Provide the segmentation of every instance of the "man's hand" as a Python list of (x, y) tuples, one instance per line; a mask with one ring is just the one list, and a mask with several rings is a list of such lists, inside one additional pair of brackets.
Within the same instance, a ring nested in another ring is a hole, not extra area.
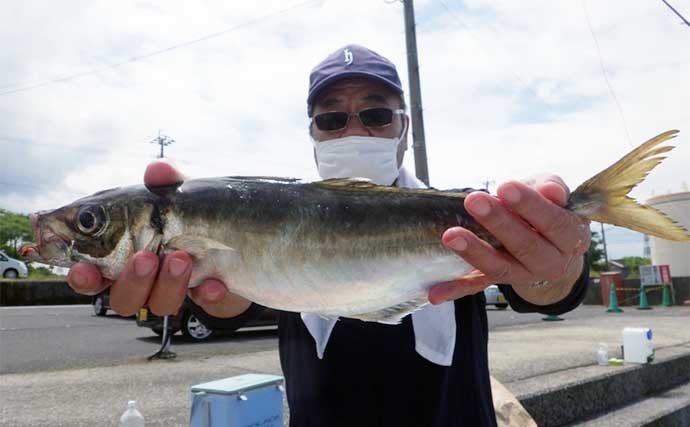
[[(110, 300), (113, 310), (122, 315), (127, 316), (135, 314), (140, 308), (147, 304), (152, 312), (158, 316), (176, 314), (184, 300), (192, 268), (192, 260), (189, 254), (179, 251), (166, 255), (161, 261), (155, 253), (140, 251), (129, 259), (124, 270), (114, 282), (103, 278), (96, 266), (84, 263), (78, 263), (71, 268), (68, 277), (68, 284), (79, 294), (94, 295), (110, 287)], [(238, 296), (228, 293), (224, 283), (211, 278), (189, 292), (190, 297), (209, 314), (216, 317), (232, 317), (240, 314), (249, 307), (250, 302)], [(144, 177), (146, 187), (165, 186), (183, 182), (184, 176), (171, 164), (162, 160), (151, 163), (147, 168)]]
[[(503, 184), (498, 188), (496, 197), (482, 192), (475, 192), (467, 196), (464, 205), (468, 212), (503, 244), (503, 248), (497, 249), (480, 239), (470, 231), (461, 227), (447, 229), (442, 238), (444, 244), (477, 269), (470, 274), (455, 281), (439, 284), (430, 290), (429, 299), (434, 304), (476, 293), (493, 283), (510, 284), (521, 297), (534, 304), (547, 305), (559, 301), (569, 294), (583, 268), (583, 255), (589, 247), (590, 239), (589, 221), (563, 208), (568, 199), (569, 189), (557, 175), (535, 177), (525, 182), (510, 181)], [(547, 281), (546, 285), (538, 286), (540, 281)]]

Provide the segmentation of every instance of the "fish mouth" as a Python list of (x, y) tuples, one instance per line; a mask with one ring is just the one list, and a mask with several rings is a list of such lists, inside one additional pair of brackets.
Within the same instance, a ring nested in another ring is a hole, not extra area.
[(53, 230), (50, 226), (41, 227), (39, 214), (29, 214), (34, 236), (36, 237), (37, 243), (29, 243), (25, 244), (20, 247), (20, 255), (29, 261), (33, 261), (53, 264), (57, 265), (69, 262), (68, 257), (68, 249), (72, 240)]

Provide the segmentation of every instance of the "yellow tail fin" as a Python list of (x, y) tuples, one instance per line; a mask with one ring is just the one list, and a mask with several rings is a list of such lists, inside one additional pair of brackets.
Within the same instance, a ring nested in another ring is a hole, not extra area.
[(580, 185), (571, 195), (568, 205), (573, 211), (592, 220), (620, 226), (647, 234), (674, 241), (690, 241), (690, 234), (681, 226), (661, 212), (653, 208), (639, 204), (627, 195), (637, 184), (644, 180), (648, 173), (666, 157), (659, 155), (672, 150), (673, 146), (657, 147), (658, 145), (675, 137), (679, 131), (671, 130), (650, 139), (609, 167)]

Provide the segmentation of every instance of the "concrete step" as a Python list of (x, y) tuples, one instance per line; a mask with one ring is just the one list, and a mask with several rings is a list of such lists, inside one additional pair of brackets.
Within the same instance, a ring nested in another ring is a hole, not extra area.
[(647, 398), (667, 391), (690, 381), (690, 342), (680, 345), (657, 349), (654, 362), (644, 365), (604, 366), (590, 365), (541, 375), (505, 384), (508, 389), (515, 394), (525, 408), (540, 426), (544, 427), (565, 425), (594, 417), (633, 402), (641, 401)]
[(569, 426), (588, 427), (606, 427), (615, 426), (648, 427), (656, 426), (671, 427), (685, 427), (690, 426), (690, 382), (680, 386), (668, 391), (625, 406), (601, 416), (585, 421), (573, 424)]

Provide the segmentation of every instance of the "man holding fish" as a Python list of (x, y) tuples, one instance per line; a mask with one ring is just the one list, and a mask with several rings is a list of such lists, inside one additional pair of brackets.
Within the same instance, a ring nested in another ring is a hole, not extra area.
[[(442, 233), (443, 244), (476, 269), (467, 275), (432, 287), (428, 293), (429, 304), (409, 309), (397, 307), (368, 321), (281, 311), (279, 321), (280, 354), (293, 426), (495, 426), (487, 359), (488, 329), (482, 289), (497, 282), (515, 311), (560, 314), (576, 308), (583, 299), (589, 279), (585, 255), (590, 243), (589, 221), (564, 208), (570, 191), (558, 176), (544, 175), (525, 181), (509, 181), (498, 187), (496, 197), (478, 190), (463, 198), (466, 211), (501, 243), (494, 246), (468, 228), (453, 226)], [(311, 135), (319, 175), (324, 179), (355, 177), (366, 178), (377, 184), (422, 189), (423, 184), (400, 166), (407, 147), (409, 118), (405, 113), (403, 90), (394, 64), (364, 46), (348, 45), (334, 52), (312, 70), (307, 101)], [(212, 326), (227, 321), (242, 321), (257, 305), (228, 291), (225, 282), (209, 277), (199, 286), (188, 290), (193, 258), (186, 251), (173, 251), (161, 259), (153, 252), (141, 251), (131, 257), (115, 282), (103, 279), (97, 267), (87, 263), (75, 264), (69, 272), (69, 285), (81, 294), (96, 294), (109, 286), (112, 309), (123, 315), (134, 315), (145, 303), (157, 315), (175, 314), (187, 295), (195, 302), (198, 315)], [(182, 183), (184, 176), (170, 164), (159, 160), (149, 165), (144, 176), (145, 185), (152, 190)], [(386, 215), (375, 210), (371, 215)]]

